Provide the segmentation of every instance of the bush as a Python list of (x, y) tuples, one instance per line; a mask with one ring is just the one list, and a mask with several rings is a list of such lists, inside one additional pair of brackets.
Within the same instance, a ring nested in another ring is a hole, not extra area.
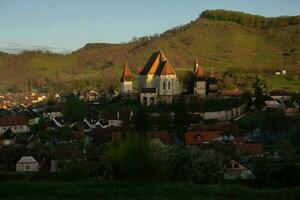
[(133, 135), (123, 140), (113, 142), (106, 153), (106, 161), (108, 176), (114, 179), (120, 179), (124, 178), (130, 180), (135, 180), (149, 178), (151, 177), (152, 170), (151, 155), (151, 151), (150, 144), (149, 140), (137, 135)]

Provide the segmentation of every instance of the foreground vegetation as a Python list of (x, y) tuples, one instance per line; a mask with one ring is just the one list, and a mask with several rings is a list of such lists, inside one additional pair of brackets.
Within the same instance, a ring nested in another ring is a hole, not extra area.
[(236, 186), (216, 186), (175, 183), (159, 182), (120, 182), (98, 181), (86, 181), (84, 182), (75, 182), (71, 183), (65, 182), (10, 182), (0, 183), (1, 198), (10, 199), (82, 199), (199, 199), (203, 200), (210, 199), (239, 199), (248, 200), (253, 199), (257, 200), (262, 199), (297, 199), (300, 194), (300, 188), (284, 189), (253, 189)]

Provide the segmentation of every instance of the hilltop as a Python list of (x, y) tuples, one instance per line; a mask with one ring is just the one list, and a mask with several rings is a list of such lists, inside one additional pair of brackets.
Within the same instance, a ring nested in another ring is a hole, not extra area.
[[(111, 87), (118, 87), (118, 82), (122, 67), (127, 59), (130, 69), (135, 73), (144, 65), (152, 52), (158, 49), (162, 49), (180, 76), (184, 71), (192, 69), (195, 57), (199, 59), (208, 74), (213, 66), (218, 78), (222, 80), (226, 77), (225, 86), (231, 88), (236, 86), (248, 88), (253, 77), (259, 73), (266, 79), (269, 87), (283, 87), (294, 90), (300, 91), (299, 78), (295, 75), (300, 75), (300, 55), (298, 51), (300, 47), (300, 23), (299, 16), (289, 17), (270, 18), (231, 11), (218, 10), (216, 11), (205, 11), (195, 20), (185, 25), (179, 26), (158, 35), (147, 37), (138, 38), (130, 42), (122, 44), (111, 44), (97, 43), (87, 44), (82, 48), (65, 55), (39, 51), (31, 52), (26, 52), (16, 55), (0, 53), (0, 92), (11, 91), (16, 92), (22, 90), (37, 88), (45, 90), (66, 90), (75, 88), (82, 89), (101, 89)], [(288, 70), (289, 77), (272, 77), (274, 71), (284, 69)]]

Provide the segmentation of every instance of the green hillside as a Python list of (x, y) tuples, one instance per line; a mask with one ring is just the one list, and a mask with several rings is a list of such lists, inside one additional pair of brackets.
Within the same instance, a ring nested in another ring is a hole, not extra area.
[[(145, 64), (152, 52), (158, 49), (162, 49), (180, 76), (184, 71), (192, 69), (195, 57), (199, 58), (207, 73), (211, 73), (209, 68), (213, 67), (217, 77), (221, 80), (227, 79), (220, 86), (229, 88), (240, 87), (248, 88), (255, 74), (260, 74), (267, 82), (269, 87), (282, 87), (293, 90), (300, 91), (300, 52), (300, 26), (295, 19), (290, 23), (281, 23), (283, 25), (260, 28), (239, 23), (228, 18), (212, 18), (205, 16), (199, 18), (183, 26), (177, 27), (157, 36), (139, 38), (133, 42), (122, 44), (88, 44), (78, 50), (66, 55), (38, 52), (26, 52), (18, 55), (0, 54), (0, 92), (26, 90), (30, 88), (41, 88), (49, 91), (53, 90), (86, 89), (102, 89), (110, 87), (118, 87), (118, 80), (123, 66), (126, 60), (134, 73)], [(287, 69), (288, 76), (284, 77), (271, 76), (275, 70)], [(228, 14), (232, 11), (221, 11)]]

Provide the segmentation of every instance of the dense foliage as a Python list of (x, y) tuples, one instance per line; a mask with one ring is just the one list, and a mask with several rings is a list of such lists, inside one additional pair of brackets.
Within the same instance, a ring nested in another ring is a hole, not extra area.
[(284, 16), (275, 18), (271, 17), (269, 18), (257, 15), (248, 14), (246, 13), (233, 11), (223, 10), (207, 10), (203, 12), (199, 15), (203, 18), (211, 19), (212, 20), (225, 21), (229, 21), (237, 23), (243, 25), (256, 28), (259, 29), (276, 28), (288, 26), (292, 25), (296, 25), (300, 24), (300, 16), (296, 16), (288, 17)]

